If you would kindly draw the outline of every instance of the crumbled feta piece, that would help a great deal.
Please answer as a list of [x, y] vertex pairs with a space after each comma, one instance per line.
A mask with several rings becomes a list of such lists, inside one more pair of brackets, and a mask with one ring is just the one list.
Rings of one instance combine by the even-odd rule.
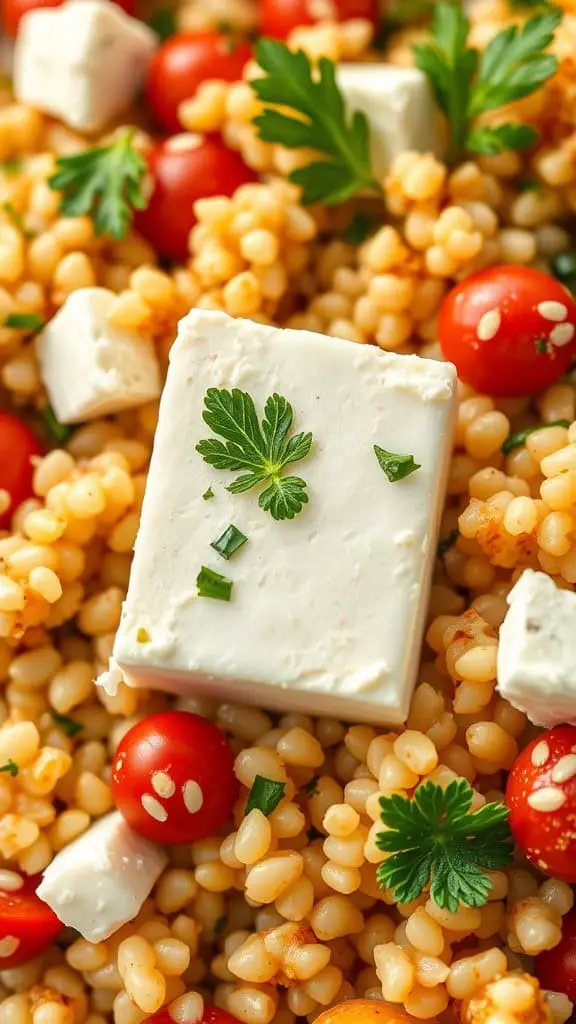
[[372, 165], [376, 178], [380, 179], [387, 173], [393, 160], [405, 151], [432, 152], [440, 156], [442, 149], [438, 115], [431, 90], [426, 76], [416, 68], [405, 68], [384, 64], [352, 64], [344, 63], [337, 68], [337, 80], [350, 111], [361, 110], [367, 117], [370, 124]]
[[149, 60], [158, 43], [156, 34], [141, 21], [126, 14], [118, 5], [107, 0], [71, 0], [61, 6], [51, 9], [32, 9], [21, 20], [14, 53], [14, 91], [19, 101], [58, 118], [74, 129], [86, 132], [99, 132], [129, 107], [142, 84]]
[[43, 380], [56, 415], [63, 424], [70, 424], [113, 413], [156, 399], [160, 395], [161, 383], [159, 367], [152, 343], [135, 331], [116, 328], [106, 319], [115, 300], [115, 294], [107, 289], [94, 287], [77, 290], [71, 294], [58, 312], [48, 323], [37, 339], [36, 346]]
[[[305, 331], [283, 330], [210, 312], [192, 311], [182, 322], [172, 351], [127, 598], [113, 654], [128, 683], [357, 720], [399, 723], [406, 717], [415, 678], [451, 447], [456, 375], [452, 365], [394, 354]], [[205, 393], [208, 388], [238, 388], [251, 394], [260, 416], [271, 393], [283, 395], [294, 408], [294, 432], [311, 431], [314, 439], [310, 456], [288, 469], [307, 482], [309, 502], [295, 519], [277, 522], [257, 505], [260, 488], [233, 496], [226, 487], [237, 474], [212, 469], [194, 449], [200, 440], [213, 436], [202, 417]], [[395, 453], [411, 454], [422, 467], [405, 479], [391, 484], [372, 450], [375, 444]], [[197, 596], [196, 579], [202, 564], [234, 581], [230, 603]], [[249, 540], [229, 562], [219, 558], [210, 545], [232, 522]], [[210, 488], [215, 496], [209, 501], [202, 497]]]
[[137, 834], [129, 827], [119, 812], [112, 812], [99, 820], [86, 832], [59, 852], [46, 870], [37, 892], [38, 897], [49, 905], [63, 923], [75, 929], [90, 942], [103, 941], [136, 916], [169, 860], [163, 850]]
[[508, 596], [509, 610], [500, 628], [497, 673], [497, 687], [501, 695], [515, 707], [524, 712], [533, 724], [548, 728], [563, 723], [576, 723], [576, 593], [558, 588], [547, 574], [526, 569]]

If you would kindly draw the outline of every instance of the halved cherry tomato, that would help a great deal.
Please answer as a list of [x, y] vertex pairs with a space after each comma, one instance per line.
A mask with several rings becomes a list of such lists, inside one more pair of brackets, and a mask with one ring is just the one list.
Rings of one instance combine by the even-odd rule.
[[370, 20], [376, 27], [379, 23], [379, 7], [378, 0], [260, 0], [260, 30], [263, 35], [285, 40], [292, 30], [298, 26], [314, 24], [319, 18], [319, 13], [328, 15], [332, 20], [341, 21], [360, 18]]
[[566, 289], [552, 277], [535, 270], [519, 266], [496, 266], [471, 275], [449, 293], [441, 306], [439, 321], [439, 338], [444, 357], [456, 365], [460, 379], [480, 392], [495, 396], [527, 396], [547, 388], [566, 372], [576, 354], [576, 303]]
[[7, 412], [0, 410], [0, 489], [7, 491], [11, 498], [11, 504], [7, 511], [0, 515], [0, 528], [8, 527], [14, 509], [23, 501], [32, 496], [33, 468], [30, 457], [43, 453], [40, 444], [34, 433], [24, 422]]
[[238, 784], [234, 774], [234, 757], [229, 744], [222, 732], [208, 720], [186, 711], [168, 711], [148, 717], [131, 728], [119, 744], [112, 769], [112, 791], [117, 808], [135, 831], [151, 840], [172, 845], [191, 843], [214, 833], [230, 816], [238, 793]]
[[[1, 17], [3, 28], [8, 36], [15, 37], [17, 33], [21, 17], [32, 10], [43, 8], [52, 8], [60, 6], [65, 0], [3, 0]], [[112, 0], [130, 15], [135, 14], [135, 0]]]
[[[203, 1016], [199, 1021], [197, 1017], [191, 1017], [189, 1022], [179, 1009], [177, 1020], [182, 1024], [238, 1024], [238, 1019], [231, 1016], [228, 1012], [213, 1006], [205, 1006]], [[169, 1008], [162, 1008], [151, 1016], [145, 1019], [144, 1024], [175, 1024], [175, 1020], [170, 1014]]]
[[572, 1002], [576, 1002], [576, 906], [562, 920], [562, 937], [559, 945], [538, 955], [535, 960], [535, 973], [544, 989], [564, 993]]
[[245, 65], [251, 56], [251, 49], [249, 45], [223, 33], [206, 31], [177, 34], [164, 42], [158, 49], [149, 66], [146, 89], [146, 96], [149, 108], [157, 122], [168, 132], [177, 132], [181, 130], [178, 114], [178, 107], [181, 102], [193, 96], [201, 83], [208, 79], [235, 81], [240, 79]]
[[196, 221], [192, 206], [197, 199], [217, 195], [231, 196], [240, 185], [256, 180], [256, 174], [246, 166], [240, 155], [226, 147], [218, 136], [203, 136], [191, 134], [182, 134], [158, 143], [149, 157], [149, 166], [153, 182], [153, 189], [147, 209], [136, 212], [135, 228], [164, 256], [176, 261], [185, 261], [188, 256], [188, 236]]
[[576, 834], [573, 823], [576, 819], [576, 726], [559, 726], [541, 734], [519, 754], [509, 774], [506, 791], [505, 801], [510, 810], [509, 823], [516, 842], [529, 860], [545, 873], [569, 882], [576, 882]]
[[23, 884], [19, 889], [8, 891], [0, 888], [0, 970], [16, 967], [26, 963], [47, 949], [65, 927], [47, 904], [40, 900], [36, 893], [36, 889], [41, 880], [41, 876], [26, 877], [22, 876]]
[[322, 1013], [316, 1020], [316, 1024], [413, 1024], [413, 1019], [400, 1007], [380, 1001], [362, 999], [345, 1002]]

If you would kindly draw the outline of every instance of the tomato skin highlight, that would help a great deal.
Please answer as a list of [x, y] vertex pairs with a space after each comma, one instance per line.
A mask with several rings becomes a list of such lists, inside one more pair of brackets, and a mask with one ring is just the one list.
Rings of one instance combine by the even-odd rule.
[[0, 515], [0, 529], [9, 526], [13, 512], [21, 502], [32, 496], [33, 466], [31, 460], [32, 456], [41, 455], [42, 449], [39, 440], [27, 424], [9, 413], [0, 410], [0, 489], [7, 491], [13, 500], [7, 511]]
[[[20, 19], [31, 10], [60, 7], [65, 0], [3, 0], [1, 20], [4, 30], [9, 37], [15, 37], [18, 31]], [[135, 15], [135, 0], [112, 0], [129, 15]]]
[[564, 993], [572, 1002], [576, 1002], [576, 907], [562, 918], [562, 938], [559, 944], [552, 949], [543, 952], [537, 956], [534, 963], [536, 976], [544, 989]]
[[[445, 358], [455, 364], [460, 379], [480, 393], [498, 397], [517, 397], [535, 394], [550, 386], [566, 372], [576, 355], [576, 302], [561, 284], [551, 277], [536, 270], [518, 266], [496, 266], [473, 274], [458, 285], [446, 296], [440, 309], [438, 330], [440, 343]], [[537, 307], [544, 302], [566, 308], [567, 315], [561, 322], [543, 317]], [[567, 343], [554, 342], [553, 330], [562, 324], [572, 326], [575, 330]]]
[[215, 725], [200, 716], [184, 711], [168, 711], [150, 716], [132, 727], [119, 744], [112, 767], [111, 787], [116, 806], [131, 827], [141, 835], [153, 841], [173, 845], [191, 843], [214, 833], [230, 816], [238, 795], [239, 786], [234, 773], [234, 756], [226, 737]]
[[27, 877], [23, 875], [24, 884], [20, 889], [13, 891], [0, 890], [0, 942], [10, 937], [18, 940], [18, 946], [14, 953], [1, 959], [2, 970], [20, 966], [28, 962], [45, 951], [63, 930], [64, 926], [47, 904], [40, 900], [36, 893], [36, 889], [41, 880], [41, 875]]
[[[256, 175], [244, 162], [239, 154], [229, 149], [218, 136], [180, 136], [157, 143], [149, 157], [149, 167], [153, 182], [153, 190], [146, 210], [136, 212], [134, 222], [136, 228], [159, 253], [172, 260], [183, 262], [189, 257], [188, 240], [190, 231], [196, 223], [193, 206], [196, 200], [217, 195], [231, 196], [241, 184], [256, 181]], [[179, 141], [189, 138], [189, 148], [179, 148]]]
[[[510, 810], [509, 824], [515, 840], [528, 859], [545, 873], [571, 883], [576, 882], [576, 841], [573, 823], [576, 812], [576, 773], [563, 781], [555, 781], [552, 773], [555, 766], [564, 756], [573, 756], [576, 749], [576, 727], [567, 725], [554, 728], [536, 737], [517, 757], [508, 777], [505, 802]], [[541, 810], [534, 808], [528, 801], [541, 789], [563, 794], [565, 800], [556, 808], [543, 806]]]
[[148, 70], [146, 89], [147, 104], [157, 123], [168, 132], [178, 132], [182, 130], [178, 115], [178, 107], [181, 102], [194, 96], [200, 84], [208, 79], [217, 79], [232, 82], [240, 80], [245, 65], [253, 53], [248, 43], [236, 41], [222, 32], [183, 32], [166, 40], [158, 49], [153, 57]]
[[[200, 1021], [195, 1018], [189, 1022], [184, 1019], [180, 1018], [182, 1024], [238, 1024], [238, 1019], [232, 1016], [226, 1011], [213, 1006], [205, 1006], [203, 1015]], [[174, 1024], [174, 1020], [171, 1016], [167, 1008], [162, 1008], [154, 1014], [146, 1018], [142, 1024]]]
[[[261, 0], [260, 7], [260, 31], [262, 35], [284, 40], [288, 37], [292, 30], [300, 26], [313, 24], [317, 21], [310, 9], [314, 5], [308, 0]], [[379, 9], [378, 0], [332, 0], [332, 6], [334, 10], [334, 20], [343, 21], [359, 18], [366, 19], [372, 22], [376, 28], [379, 23]]]

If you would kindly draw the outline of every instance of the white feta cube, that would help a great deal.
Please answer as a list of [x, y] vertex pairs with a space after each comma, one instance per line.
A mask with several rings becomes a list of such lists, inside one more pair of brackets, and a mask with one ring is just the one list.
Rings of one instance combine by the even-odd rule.
[[36, 348], [43, 380], [56, 415], [63, 424], [72, 424], [127, 409], [158, 398], [161, 388], [161, 376], [153, 344], [136, 331], [116, 328], [107, 319], [115, 300], [115, 294], [107, 289], [94, 287], [77, 290], [70, 295], [56, 315], [51, 319], [37, 339]]
[[547, 728], [564, 723], [576, 723], [576, 593], [558, 588], [547, 574], [526, 569], [508, 596], [509, 610], [500, 628], [497, 671], [497, 687], [500, 694], [514, 706], [525, 713], [533, 724]]
[[38, 897], [49, 905], [64, 924], [75, 929], [89, 942], [98, 942], [106, 939], [137, 915], [155, 883], [169, 861], [163, 850], [132, 831], [118, 811], [99, 819], [90, 829], [59, 852], [46, 870], [37, 892]]
[[[114, 651], [115, 662], [106, 681], [114, 686], [120, 666], [129, 683], [288, 710], [339, 715], [346, 719], [399, 723], [406, 717], [415, 678], [451, 447], [456, 375], [452, 365], [394, 354], [305, 331], [283, 330], [210, 312], [193, 311], [182, 321], [171, 354], [129, 588]], [[200, 440], [214, 436], [201, 415], [208, 388], [239, 389], [251, 395], [261, 416], [268, 396], [282, 394], [294, 408], [294, 432], [313, 432], [313, 446], [309, 456], [286, 470], [306, 481], [310, 501], [294, 519], [277, 521], [257, 504], [261, 487], [234, 496], [226, 487], [239, 474], [212, 469], [195, 449]], [[375, 458], [374, 444], [394, 453], [412, 455], [422, 468], [392, 484]], [[197, 596], [196, 576], [203, 565], [234, 581], [230, 603]], [[229, 562], [221, 559], [210, 545], [233, 523], [249, 540]]]
[[129, 107], [143, 82], [147, 66], [158, 42], [156, 34], [141, 21], [126, 14], [118, 5], [107, 0], [71, 0], [59, 7], [32, 10], [24, 16], [19, 27], [14, 56], [14, 91], [19, 101], [53, 116], [75, 129], [85, 132], [99, 132]]
[[393, 160], [405, 151], [430, 152], [440, 156], [443, 150], [439, 118], [427, 77], [417, 68], [405, 68], [384, 64], [346, 64], [338, 65], [337, 79], [350, 112], [360, 110], [366, 115], [370, 124], [372, 165], [376, 178], [382, 178], [388, 171]]

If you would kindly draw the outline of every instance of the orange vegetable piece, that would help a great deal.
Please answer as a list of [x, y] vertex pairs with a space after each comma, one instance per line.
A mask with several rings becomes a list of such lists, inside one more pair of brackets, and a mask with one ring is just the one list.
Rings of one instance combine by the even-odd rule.
[[[391, 1005], [381, 1001], [363, 999], [344, 1002], [337, 1006], [327, 1010], [317, 1018], [315, 1024], [414, 1024], [414, 1020], [400, 1007]], [[427, 1024], [436, 1024], [433, 1020]]]

